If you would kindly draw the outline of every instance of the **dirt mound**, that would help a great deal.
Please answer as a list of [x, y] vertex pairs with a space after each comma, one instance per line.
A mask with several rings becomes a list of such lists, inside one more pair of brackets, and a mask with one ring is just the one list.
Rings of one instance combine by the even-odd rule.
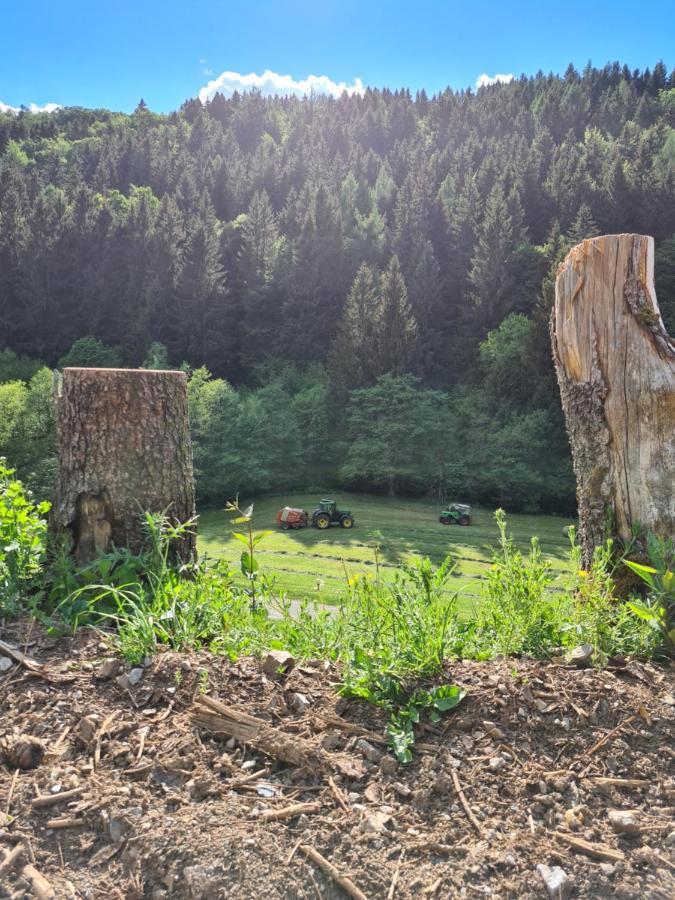
[[[369, 898], [470, 897], [672, 897], [675, 893], [675, 787], [672, 779], [674, 691], [673, 670], [635, 663], [600, 673], [525, 660], [451, 664], [447, 677], [468, 691], [465, 700], [437, 726], [422, 727], [413, 763], [401, 768], [385, 750], [383, 711], [339, 699], [331, 686], [338, 674], [320, 662], [298, 665], [287, 675], [265, 674], [258, 660], [163, 653], [142, 669], [130, 671], [113, 660], [98, 636], [85, 632], [56, 641], [33, 629], [32, 635], [18, 630], [4, 639], [46, 667], [4, 663], [0, 675], [0, 733], [5, 763], [0, 772], [0, 897], [112, 898], [324, 898], [352, 896]], [[188, 711], [196, 698], [210, 696], [264, 721], [299, 746], [312, 746], [331, 763], [325, 770], [281, 763], [232, 739], [192, 725]]]

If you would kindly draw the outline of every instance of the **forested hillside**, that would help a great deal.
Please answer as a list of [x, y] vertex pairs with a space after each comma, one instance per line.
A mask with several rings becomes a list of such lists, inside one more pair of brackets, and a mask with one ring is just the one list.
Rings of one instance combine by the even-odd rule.
[[156, 115], [141, 102], [132, 115], [74, 107], [48, 114], [0, 115], [0, 351], [0, 414], [0, 447], [41, 489], [49, 479], [49, 374], [30, 362], [189, 366], [197, 477], [202, 500], [218, 502], [238, 490], [248, 492], [331, 482], [367, 489], [431, 493], [532, 509], [573, 510], [574, 485], [547, 340], [554, 270], [571, 244], [602, 231], [652, 234], [657, 242], [656, 288], [667, 327], [675, 328], [675, 76], [660, 63], [643, 73], [614, 65], [518, 80], [473, 91], [446, 91], [430, 99], [422, 92], [368, 90], [363, 96], [264, 99], [257, 93], [186, 102], [176, 114]]

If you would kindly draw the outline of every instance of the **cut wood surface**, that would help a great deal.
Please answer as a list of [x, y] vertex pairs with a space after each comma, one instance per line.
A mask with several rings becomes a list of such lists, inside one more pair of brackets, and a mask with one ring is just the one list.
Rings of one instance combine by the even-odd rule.
[[[55, 497], [51, 519], [52, 527], [58, 532], [71, 531], [74, 541], [74, 554], [79, 564], [87, 563], [98, 551], [106, 551], [112, 544], [138, 551], [144, 544], [145, 536], [141, 523], [142, 512], [166, 512], [175, 521], [187, 521], [196, 513], [185, 373], [169, 371], [78, 368], [66, 368], [55, 392], [58, 455], [59, 459]], [[187, 535], [175, 549], [183, 560], [194, 557], [195, 535]]]
[[632, 526], [638, 523], [657, 534], [672, 535], [675, 531], [675, 347], [661, 319], [653, 282], [654, 241], [650, 236], [622, 234], [587, 239], [570, 251], [558, 270], [551, 330], [553, 353], [577, 479], [581, 545], [586, 566], [594, 550], [610, 532], [630, 540]]

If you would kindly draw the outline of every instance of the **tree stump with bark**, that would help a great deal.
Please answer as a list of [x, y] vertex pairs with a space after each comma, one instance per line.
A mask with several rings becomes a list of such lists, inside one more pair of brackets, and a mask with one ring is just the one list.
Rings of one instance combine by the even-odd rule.
[[629, 541], [636, 525], [661, 535], [672, 536], [675, 531], [675, 345], [663, 326], [653, 284], [654, 239], [633, 233], [590, 238], [572, 249], [558, 269], [551, 327], [552, 349], [576, 474], [581, 544], [585, 566], [590, 564], [594, 548], [611, 535]]
[[[55, 389], [58, 460], [56, 488], [51, 517], [52, 529], [58, 533], [68, 532], [72, 535], [74, 557], [80, 566], [113, 545], [139, 552], [148, 540], [141, 521], [144, 512], [165, 513], [175, 522], [185, 522], [195, 515], [195, 495], [185, 373], [173, 371], [78, 368], [66, 368]], [[172, 549], [181, 561], [191, 560], [195, 556], [196, 542], [195, 534], [186, 534]]]

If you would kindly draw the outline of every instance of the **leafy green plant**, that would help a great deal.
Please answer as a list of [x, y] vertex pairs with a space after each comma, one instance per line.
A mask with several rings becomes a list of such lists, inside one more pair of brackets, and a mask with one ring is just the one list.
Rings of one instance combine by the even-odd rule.
[[638, 575], [647, 586], [647, 598], [642, 601], [635, 599], [626, 603], [629, 609], [658, 633], [664, 648], [671, 655], [675, 654], [675, 548], [672, 539], [664, 539], [649, 533], [647, 540], [647, 550], [652, 565], [648, 566], [624, 559], [625, 565], [633, 572]]
[[559, 642], [559, 625], [561, 621], [561, 599], [549, 591], [554, 579], [549, 562], [542, 556], [537, 538], [532, 537], [529, 555], [525, 559], [506, 530], [506, 514], [499, 508], [495, 513], [495, 519], [500, 532], [499, 546], [493, 553], [493, 562], [487, 574], [487, 578], [478, 609], [475, 631], [475, 653], [479, 656], [488, 656], [494, 653], [506, 655], [523, 654], [544, 655]]
[[420, 689], [414, 692], [404, 705], [393, 711], [387, 729], [388, 743], [398, 761], [404, 763], [410, 762], [412, 758], [412, 750], [415, 740], [414, 725], [419, 723], [422, 711], [428, 711], [430, 720], [435, 723], [440, 720], [441, 714], [455, 708], [466, 694], [457, 685], [443, 684], [427, 690]]
[[254, 505], [252, 504], [244, 511], [240, 510], [238, 498], [233, 502], [228, 501], [225, 508], [235, 514], [234, 524], [246, 524], [246, 533], [237, 532], [233, 533], [234, 538], [241, 542], [245, 548], [240, 557], [240, 565], [242, 573], [249, 583], [249, 589], [251, 606], [254, 611], [257, 605], [256, 584], [259, 573], [259, 564], [255, 554], [255, 549], [260, 542], [273, 532], [268, 530], [254, 534], [252, 524]]
[[15, 470], [8, 467], [4, 459], [0, 457], [0, 614], [17, 615], [28, 601], [33, 607], [40, 601], [40, 577], [46, 549], [47, 522], [45, 517], [51, 507], [48, 502], [35, 503], [20, 481], [15, 478]]

